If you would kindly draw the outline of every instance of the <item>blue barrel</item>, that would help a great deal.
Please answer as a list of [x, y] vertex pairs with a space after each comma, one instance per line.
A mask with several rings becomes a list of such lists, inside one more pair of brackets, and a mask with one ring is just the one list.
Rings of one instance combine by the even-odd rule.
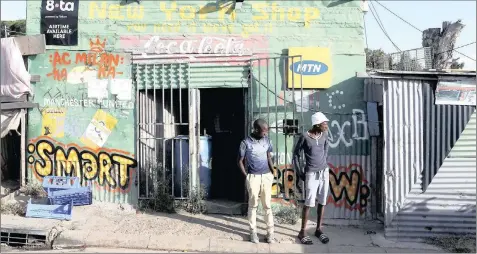
[[173, 150], [174, 161], [173, 164], [174, 180], [173, 178], [174, 184], [173, 188], [175, 197], [181, 197], [181, 186], [184, 187], [182, 191], [182, 197], [188, 197], [187, 189], [184, 189], [189, 186], [185, 180], [188, 180], [189, 176], [189, 136], [185, 135], [181, 135], [174, 138], [173, 145], [174, 145]]
[[[181, 183], [189, 177], [189, 137], [185, 135], [181, 135], [174, 138], [174, 194], [175, 197], [181, 197]], [[205, 189], [207, 196], [210, 194], [211, 182], [211, 173], [212, 168], [211, 164], [212, 160], [212, 138], [209, 136], [201, 136], [199, 146], [200, 144], [199, 153], [199, 171], [198, 171], [201, 187]], [[183, 189], [182, 196], [186, 197], [188, 193], [185, 193], [186, 189]]]
[[201, 187], [205, 189], [208, 198], [210, 194], [211, 185], [212, 163], [212, 137], [208, 136], [200, 136], [200, 147], [199, 154], [200, 152], [199, 172], [199, 176]]

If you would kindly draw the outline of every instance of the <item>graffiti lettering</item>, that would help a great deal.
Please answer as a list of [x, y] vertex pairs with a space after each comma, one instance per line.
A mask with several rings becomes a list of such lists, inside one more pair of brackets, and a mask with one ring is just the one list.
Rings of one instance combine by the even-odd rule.
[[330, 191], [331, 195], [328, 197], [329, 202], [333, 203], [337, 206], [344, 206], [351, 210], [359, 210], [362, 214], [367, 205], [370, 194], [370, 189], [364, 177], [364, 173], [362, 167], [357, 164], [351, 164], [347, 167], [336, 167], [330, 163]]
[[[81, 72], [81, 78], [80, 82], [68, 82], [71, 83], [85, 83], [86, 81], [84, 75], [90, 78], [94, 76], [99, 79], [114, 78], [118, 75], [122, 75], [122, 72], [117, 71], [117, 67], [121, 64], [124, 64], [124, 58], [119, 54], [105, 52], [106, 41], [104, 39], [102, 43], [98, 37], [96, 41], [90, 40], [90, 52], [75, 53], [74, 62], [76, 65], [81, 64], [86, 67], [80, 70], [77, 67], [72, 70], [72, 74], [78, 74], [74, 72]], [[72, 79], [68, 72], [68, 68], [72, 63], [72, 57], [69, 52], [55, 52], [49, 55], [49, 61], [52, 66], [52, 71], [46, 75], [57, 81], [63, 81]]]
[[[156, 15], [163, 15], [166, 21], [177, 20], [195, 20], [197, 13], [201, 20], [208, 18], [208, 13], [213, 13], [218, 12], [218, 20], [223, 21], [227, 20], [234, 21], [237, 15], [230, 4], [217, 4], [212, 6], [208, 5], [202, 6], [183, 5], [179, 6], [174, 0], [167, 3], [163, 2], [159, 2], [159, 8], [154, 10], [159, 11]], [[307, 23], [318, 18], [319, 14], [318, 8], [314, 7], [299, 8], [295, 7], [280, 7], [278, 3], [269, 4], [265, 3], [252, 4], [252, 11], [253, 15], [252, 20], [257, 21], [282, 21], [303, 22]], [[123, 6], [116, 4], [110, 4], [102, 3], [99, 5], [95, 2], [91, 2], [89, 6], [89, 19], [95, 19], [128, 20], [140, 20], [144, 19], [144, 6]]]
[[292, 162], [292, 158], [291, 153], [277, 152], [279, 153], [272, 153], [272, 158], [275, 164], [280, 165], [284, 165]]
[[126, 154], [119, 151], [109, 151], [105, 149], [94, 151], [90, 149], [80, 147], [75, 144], [62, 145], [47, 137], [41, 137], [31, 141], [28, 146], [28, 150], [29, 154], [28, 161], [36, 175], [41, 178], [48, 176], [79, 176], [82, 182], [95, 180], [100, 186], [104, 186], [114, 190], [126, 190], [130, 188], [132, 171], [137, 166], [137, 162], [131, 157]]
[[244, 37], [248, 37], [253, 34], [256, 35], [270, 33], [274, 30], [272, 24], [259, 24], [258, 22], [254, 22], [247, 24], [243, 24], [239, 27], [234, 26], [233, 24], [224, 22], [212, 23], [207, 23], [201, 24], [195, 23], [185, 24], [181, 21], [182, 22], [163, 22], [156, 24], [130, 24], [126, 26], [128, 31], [128, 32], [147, 33], [145, 32], [162, 33], [177, 33], [181, 32], [210, 34], [215, 33], [222, 33], [239, 34]]
[[287, 199], [291, 198], [295, 198], [299, 199], [302, 193], [302, 189], [296, 176], [292, 165], [283, 165], [274, 168], [274, 182], [272, 186], [272, 196], [278, 197], [282, 197]]
[[[128, 31], [134, 31], [140, 33], [148, 32], [175, 33], [185, 32], [194, 33], [212, 33], [216, 32], [229, 33], [240, 33], [246, 36], [250, 34], [258, 34], [271, 33], [276, 22], [283, 21], [298, 22], [303, 23], [304, 27], [308, 28], [312, 22], [317, 20], [320, 15], [319, 9], [315, 7], [283, 7], [276, 3], [252, 3], [252, 23], [242, 24], [239, 26], [234, 25], [234, 21], [237, 20], [237, 14], [230, 3], [217, 3], [213, 5], [189, 5], [179, 4], [175, 1], [163, 2], [148, 2], [148, 6], [140, 5], [134, 5], [122, 6], [118, 4], [99, 3], [92, 1], [89, 5], [89, 19], [127, 20], [132, 21], [140, 21], [148, 19], [146, 15], [154, 15], [154, 20], [161, 20], [162, 22], [155, 24], [148, 23], [127, 25]], [[196, 23], [199, 20], [208, 20], [214, 21], [201, 24]], [[200, 25], [202, 31], [197, 31]]]
[[[363, 170], [361, 166], [357, 164], [351, 164], [347, 167], [336, 167], [329, 163], [329, 170], [330, 178], [329, 182], [330, 186], [330, 192], [328, 198], [328, 202], [333, 204], [339, 207], [343, 206], [351, 210], [357, 210], [361, 213], [364, 213], [366, 207], [367, 207], [371, 192], [366, 179], [365, 179]], [[303, 190], [299, 180], [294, 171], [292, 165], [282, 165], [274, 167], [274, 182], [272, 186], [272, 196], [277, 198], [294, 199], [302, 200]]]
[[109, 99], [100, 100], [86, 99], [83, 100], [81, 99], [65, 99], [61, 98], [57, 99], [52, 99], [44, 98], [43, 105], [49, 107], [76, 107], [99, 108], [104, 108], [127, 109], [134, 109], [134, 103], [131, 101], [107, 100]]
[[100, 6], [96, 1], [92, 1], [89, 5], [89, 19], [99, 19], [122, 20], [142, 20], [144, 17], [144, 6], [139, 5], [135, 6], [127, 5], [129, 6], [122, 6], [119, 4], [109, 4], [102, 2]]
[[[281, 21], [304, 22], [306, 24], [313, 20], [317, 19], [319, 16], [319, 12], [318, 8], [314, 7], [307, 7], [302, 10], [301, 8], [293, 7], [279, 7], [277, 3], [270, 4], [266, 3], [255, 3], [257, 4], [252, 4], [252, 8], [256, 11], [252, 13], [258, 13], [260, 14], [252, 16], [252, 20], [257, 21]], [[272, 10], [270, 14], [270, 9]]]
[[[365, 119], [365, 112], [360, 109], [353, 109], [352, 112], [353, 112], [352, 119], [353, 123], [346, 121], [341, 124], [336, 120], [331, 121], [329, 131], [328, 130], [329, 135], [330, 147], [334, 148], [338, 147], [340, 143], [343, 143], [346, 147], [350, 147], [354, 144], [354, 140], [368, 140], [368, 133], [367, 122]], [[347, 128], [345, 127], [349, 127], [353, 133], [350, 138], [346, 138], [345, 133]], [[358, 115], [360, 116], [358, 119]], [[332, 134], [335, 133], [335, 135]]]

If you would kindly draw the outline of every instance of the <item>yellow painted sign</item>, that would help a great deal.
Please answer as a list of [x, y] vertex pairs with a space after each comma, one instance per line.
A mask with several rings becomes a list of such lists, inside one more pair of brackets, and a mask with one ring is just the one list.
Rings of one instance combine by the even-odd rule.
[[102, 110], [98, 110], [91, 121], [82, 137], [80, 138], [81, 142], [90, 148], [95, 149], [102, 148], [108, 138], [112, 132], [118, 121], [115, 117], [106, 112]]
[[50, 136], [56, 138], [60, 138], [64, 137], [64, 127], [66, 115], [66, 108], [47, 108], [43, 110], [42, 115], [42, 125], [43, 135], [46, 136]]
[[289, 58], [288, 71], [288, 88], [307, 88], [312, 89], [323, 88], [327, 88], [331, 87], [332, 77], [332, 68], [331, 53], [329, 48], [309, 47], [296, 47], [294, 48], [289, 48], [289, 56], [302, 56], [301, 62], [299, 57]]

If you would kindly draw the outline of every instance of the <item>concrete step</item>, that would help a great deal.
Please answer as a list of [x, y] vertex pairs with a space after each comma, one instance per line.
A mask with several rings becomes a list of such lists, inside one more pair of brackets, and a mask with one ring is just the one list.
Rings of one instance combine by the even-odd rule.
[[242, 215], [242, 213], [246, 212], [246, 205], [240, 203], [234, 202], [215, 200], [207, 200], [206, 203], [207, 209], [207, 213], [210, 214], [215, 214], [236, 215]]

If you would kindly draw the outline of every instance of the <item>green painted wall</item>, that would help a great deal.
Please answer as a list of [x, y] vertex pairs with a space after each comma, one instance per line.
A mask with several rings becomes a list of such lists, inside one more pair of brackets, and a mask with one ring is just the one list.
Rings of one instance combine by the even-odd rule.
[[[244, 43], [235, 47], [243, 56], [217, 56], [216, 59], [237, 61], [249, 58], [252, 53], [258, 58], [288, 55], [287, 49], [291, 47], [330, 47], [332, 55], [333, 73], [332, 88], [319, 91], [307, 91], [309, 98], [314, 98], [303, 114], [305, 122], [300, 124], [309, 125], [310, 111], [318, 107], [329, 115], [334, 145], [332, 155], [369, 155], [369, 143], [366, 137], [367, 130], [363, 124], [355, 124], [362, 116], [353, 113], [365, 112], [365, 105], [362, 101], [363, 82], [355, 78], [355, 73], [365, 71], [363, 16], [361, 1], [254, 1], [246, 0], [241, 10], [232, 11], [232, 1], [219, 1], [219, 7], [212, 1], [143, 1], [139, 6], [136, 2], [120, 6], [120, 1], [80, 1], [79, 12], [79, 45], [71, 47], [48, 47], [47, 54], [30, 57], [30, 74], [41, 74], [41, 81], [33, 84], [35, 92], [34, 100], [40, 104], [40, 109], [30, 110], [28, 137], [34, 145], [45, 136], [43, 122], [47, 121], [40, 111], [46, 108], [45, 100], [48, 96], [66, 99], [83, 100], [83, 105], [65, 107], [64, 137], [48, 137], [52, 143], [61, 143], [65, 149], [73, 144], [78, 145], [78, 152], [89, 147], [80, 139], [94, 115], [101, 107], [83, 99], [88, 97], [88, 84], [84, 80], [95, 80], [98, 76], [85, 71], [83, 62], [76, 62], [76, 53], [92, 53], [92, 45], [97, 46], [96, 39], [104, 43], [104, 49], [112, 56], [89, 67], [99, 71], [102, 62], [117, 69], [115, 79], [128, 79], [135, 70], [129, 61], [131, 51], [144, 52], [144, 46], [151, 36], [160, 36], [161, 41], [178, 43], [171, 46], [170, 50], [181, 50], [194, 56], [202, 49], [200, 42], [207, 36], [215, 37], [213, 47], [217, 46], [218, 40], [233, 38]], [[224, 62], [210, 64], [186, 58], [182, 62], [191, 62], [188, 77], [168, 77], [176, 80], [180, 78], [188, 81], [192, 87], [245, 87], [247, 83], [247, 67], [231, 64], [224, 66]], [[124, 109], [109, 107], [101, 109], [117, 121], [109, 136], [101, 149], [91, 151], [98, 157], [100, 151], [122, 154], [126, 157], [135, 153], [135, 111], [127, 105], [135, 105], [135, 87], [131, 86], [132, 99], [121, 104]], [[291, 112], [296, 109], [295, 105], [279, 107], [277, 114], [263, 115], [257, 106], [264, 106], [268, 98], [274, 111], [275, 89], [283, 97], [292, 98], [292, 91], [283, 92], [283, 63], [277, 62], [277, 69], [271, 61], [268, 67], [254, 68], [253, 76], [264, 78], [268, 69], [269, 78], [276, 77], [278, 82], [261, 82], [268, 85], [269, 92], [256, 82], [253, 89], [254, 116], [264, 117], [272, 123], [284, 118], [284, 111]], [[123, 190], [107, 187], [107, 176], [95, 177], [100, 186], [96, 190], [103, 195], [100, 199], [116, 202], [135, 202], [135, 175], [131, 170], [127, 188]], [[36, 34], [40, 32], [40, 11], [41, 1], [27, 1], [27, 34]], [[54, 69], [53, 62], [57, 63], [57, 67], [66, 68], [67, 75], [72, 75], [72, 83], [67, 80], [54, 80], [54, 76], [47, 76]], [[285, 152], [285, 136], [271, 133], [272, 139], [278, 140], [276, 155]], [[69, 52], [71, 64], [64, 64], [55, 54], [62, 56], [63, 52]], [[113, 81], [108, 82], [108, 98], [113, 104], [118, 98], [110, 92]], [[292, 148], [293, 139], [288, 137], [288, 154]], [[40, 157], [36, 150], [31, 153], [35, 159]], [[117, 172], [110, 175], [118, 179], [121, 173]], [[147, 81], [139, 81], [138, 86], [147, 85]], [[150, 75], [139, 72], [138, 79], [142, 80], [140, 75]], [[34, 162], [30, 173], [35, 173]], [[235, 46], [227, 47], [224, 41], [225, 51]], [[123, 59], [116, 64], [115, 57]], [[90, 93], [99, 92], [92, 87]], [[61, 118], [61, 113], [56, 113], [56, 117]], [[111, 79], [112, 72], [105, 77]], [[262, 89], [258, 97], [258, 86]], [[282, 154], [282, 159], [290, 155]], [[189, 41], [181, 47], [184, 40]], [[341, 135], [340, 129], [346, 130]]]

